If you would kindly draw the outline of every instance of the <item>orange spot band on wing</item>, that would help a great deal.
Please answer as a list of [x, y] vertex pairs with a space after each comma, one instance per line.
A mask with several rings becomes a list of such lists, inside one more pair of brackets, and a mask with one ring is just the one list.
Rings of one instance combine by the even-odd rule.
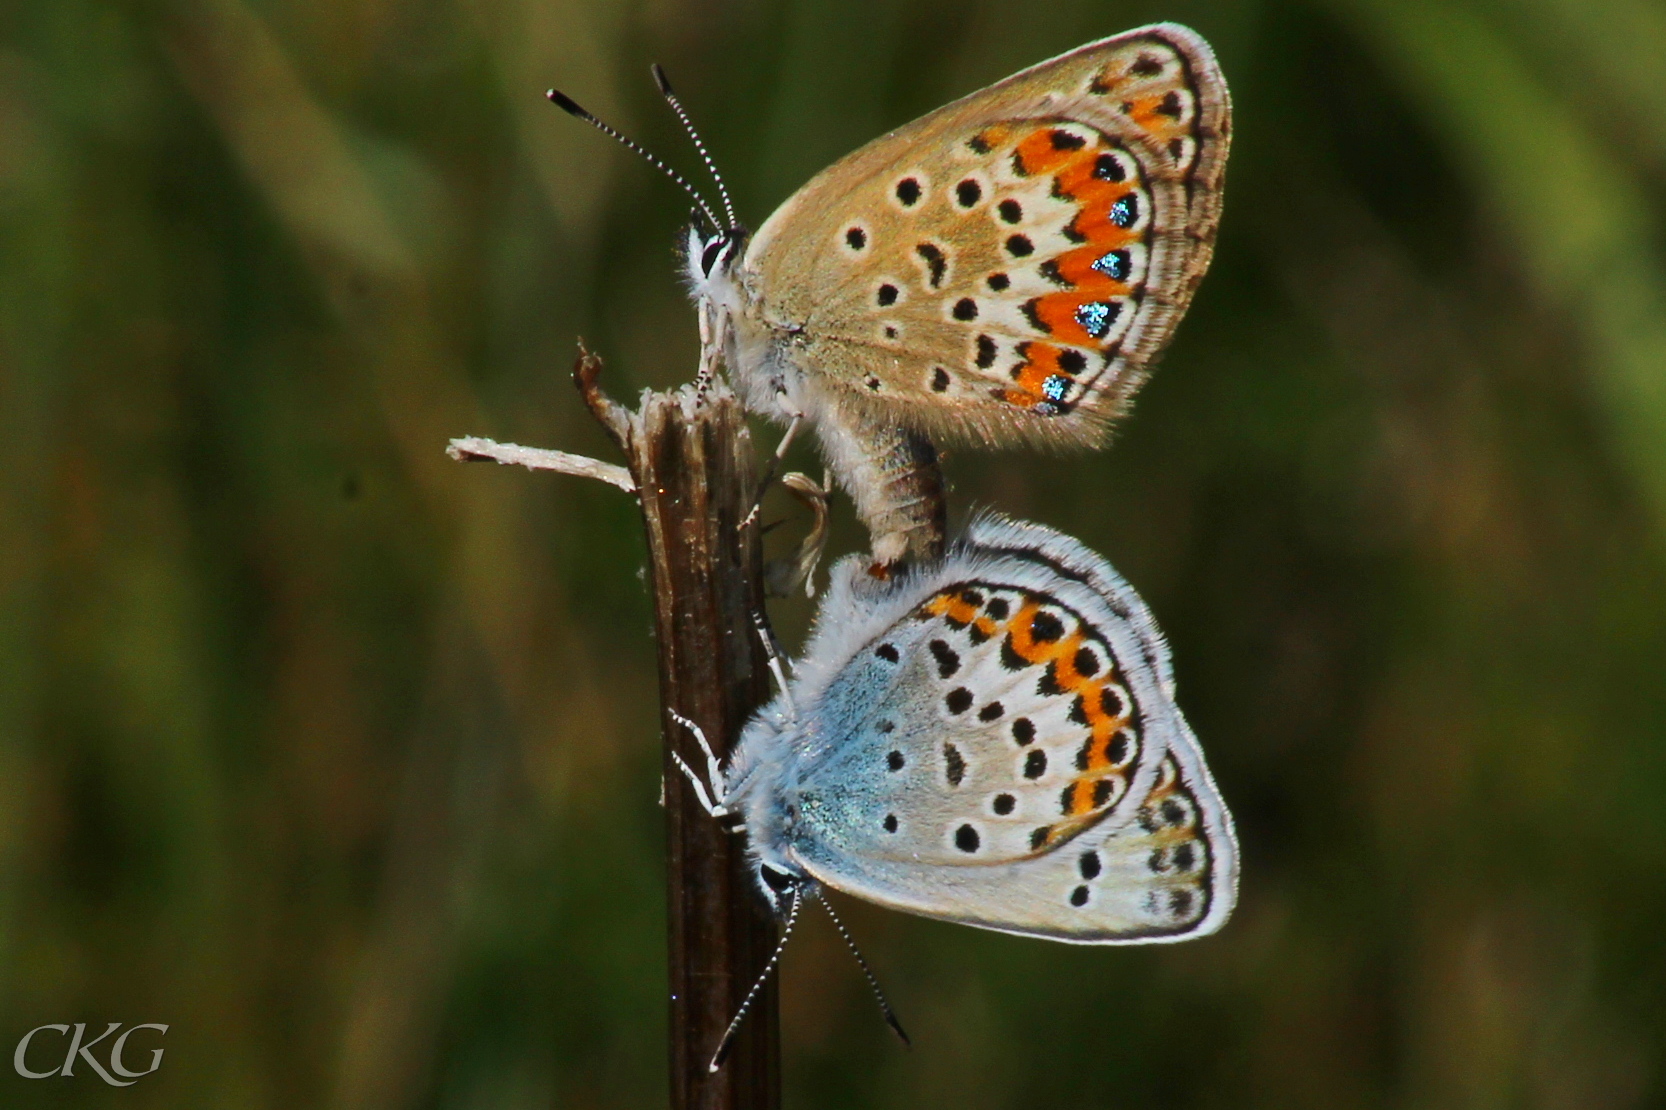
[[[1096, 336], [1083, 324], [1079, 311], [1087, 304], [1105, 305], [1108, 313], [1120, 313], [1135, 287], [1093, 267], [1105, 255], [1136, 242], [1140, 235], [1113, 222], [1112, 211], [1119, 201], [1133, 193], [1132, 203], [1138, 204], [1142, 199], [1136, 182], [1112, 180], [1098, 172], [1101, 156], [1110, 154], [1112, 146], [1096, 132], [1093, 140], [1075, 148], [1060, 146], [1054, 136], [1066, 134], [1080, 140], [1076, 132], [1062, 132], [1056, 127], [1044, 125], [1020, 140], [1014, 153], [1017, 166], [1027, 175], [1051, 173], [1056, 176], [1054, 194], [1075, 202], [1076, 211], [1069, 225], [1070, 234], [1082, 243], [1051, 260], [1057, 276], [1070, 284], [1070, 288], [1042, 295], [1025, 307], [1037, 326], [1064, 344], [1106, 350], [1113, 346], [1114, 318]], [[1018, 397], [1008, 397], [1012, 403], [1034, 405], [1041, 398], [1032, 396], [1027, 402]], [[1116, 164], [1126, 169], [1130, 163], [1124, 158]], [[1154, 110], [1159, 98], [1151, 98]]]
[[1129, 729], [1132, 706], [1127, 700], [1116, 663], [1102, 644], [1089, 642], [1081, 626], [1064, 633], [1053, 614], [1046, 616], [1053, 626], [1043, 633], [1039, 627], [1045, 605], [1037, 597], [1025, 596], [1008, 620], [998, 620], [984, 613], [983, 604], [969, 601], [972, 592], [958, 588], [941, 592], [922, 606], [923, 613], [940, 617], [959, 627], [974, 627], [982, 639], [1005, 634], [1005, 648], [1029, 665], [1047, 667], [1047, 679], [1061, 696], [1072, 699], [1072, 719], [1087, 726], [1090, 734], [1076, 760], [1079, 773], [1060, 791], [1060, 813], [1066, 819], [1050, 827], [1037, 846], [1040, 851], [1072, 837], [1091, 824], [1122, 796], [1127, 784], [1125, 769], [1137, 748], [1137, 739], [1131, 735], [1115, 760], [1112, 756], [1118, 734]]

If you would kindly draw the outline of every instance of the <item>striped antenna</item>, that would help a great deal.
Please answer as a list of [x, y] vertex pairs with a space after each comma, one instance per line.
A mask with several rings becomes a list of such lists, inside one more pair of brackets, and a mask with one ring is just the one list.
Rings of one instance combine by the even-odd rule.
[[873, 994], [882, 1012], [885, 1021], [906, 1047], [911, 1047], [912, 1043], [908, 1035], [901, 1025], [881, 988], [870, 966], [861, 953], [842, 921], [834, 911], [829, 901], [824, 895], [820, 900], [866, 977]]
[[727, 187], [706, 147], [686, 111], [675, 94], [663, 69], [657, 62], [650, 67], [657, 84], [663, 96], [681, 122], [717, 185], [725, 212], [728, 218], [728, 230], [734, 231], [739, 226]]
[[546, 95], [549, 100], [564, 111], [590, 124], [639, 155], [673, 180], [691, 197], [713, 228], [723, 228], [705, 200], [682, 175], [637, 143], [595, 116], [558, 90], [550, 89]]
[[792, 902], [784, 927], [782, 936], [776, 948], [741, 1004], [737, 1012], [723, 1035], [709, 1064], [708, 1071], [714, 1074], [720, 1069], [732, 1045], [734, 1037], [754, 1001], [778, 963], [795, 927], [801, 903], [800, 887], [796, 882], [791, 889]]

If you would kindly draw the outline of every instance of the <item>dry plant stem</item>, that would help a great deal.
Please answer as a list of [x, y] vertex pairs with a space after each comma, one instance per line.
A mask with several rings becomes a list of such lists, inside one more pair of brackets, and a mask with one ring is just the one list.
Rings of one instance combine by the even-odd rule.
[[479, 437], [464, 437], [451, 440], [446, 452], [451, 458], [461, 461], [492, 461], [504, 465], [513, 465], [535, 470], [552, 471], [604, 481], [628, 492], [636, 492], [636, 486], [627, 468], [582, 456], [560, 451], [505, 444]]
[[600, 360], [581, 352], [574, 378], [588, 406], [626, 454], [643, 511], [659, 655], [666, 815], [670, 1017], [670, 1105], [676, 1110], [766, 1110], [780, 1105], [777, 997], [774, 981], [766, 985], [719, 1072], [706, 1070], [713, 1050], [775, 945], [776, 923], [746, 873], [742, 838], [730, 835], [701, 808], [673, 760], [673, 751], [692, 763], [702, 759], [692, 735], [669, 716], [673, 710], [700, 725], [721, 757], [768, 693], [766, 659], [752, 616], [763, 611], [762, 564], [758, 528], [736, 528], [751, 507], [756, 482], [753, 454], [739, 403], [722, 385], [645, 394], [635, 414], [607, 398], [595, 384]]

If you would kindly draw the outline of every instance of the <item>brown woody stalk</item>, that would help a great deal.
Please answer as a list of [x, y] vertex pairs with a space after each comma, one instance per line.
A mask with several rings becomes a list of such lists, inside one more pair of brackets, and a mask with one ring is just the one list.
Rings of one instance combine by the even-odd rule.
[[[743, 838], [728, 833], [702, 808], [671, 757], [675, 750], [694, 769], [707, 766], [694, 738], [670, 716], [673, 711], [701, 726], [720, 758], [768, 693], [767, 662], [752, 617], [763, 612], [763, 575], [758, 528], [738, 528], [751, 507], [757, 483], [754, 458], [741, 407], [725, 386], [645, 394], [636, 413], [609, 399], [596, 385], [601, 360], [581, 350], [574, 377], [587, 406], [624, 452], [643, 513], [659, 663], [667, 841], [670, 1105], [675, 1110], [774, 1110], [780, 1101], [777, 993], [773, 981], [760, 992], [721, 1069], [710, 1073], [707, 1065], [725, 1029], [775, 946], [777, 924], [745, 873]], [[576, 456], [472, 439], [452, 442], [453, 458], [494, 461], [591, 477], [629, 488], [619, 467]]]

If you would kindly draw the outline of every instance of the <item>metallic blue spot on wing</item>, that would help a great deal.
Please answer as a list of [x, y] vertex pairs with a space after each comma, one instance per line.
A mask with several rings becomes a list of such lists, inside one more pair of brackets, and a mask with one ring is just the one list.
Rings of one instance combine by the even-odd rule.
[[1091, 264], [1091, 268], [1117, 281], [1126, 281], [1131, 273], [1132, 267], [1131, 253], [1126, 250], [1113, 250], [1102, 256]]
[[1109, 302], [1090, 302], [1077, 307], [1076, 320], [1090, 336], [1096, 339], [1103, 338], [1119, 314], [1121, 305]]

